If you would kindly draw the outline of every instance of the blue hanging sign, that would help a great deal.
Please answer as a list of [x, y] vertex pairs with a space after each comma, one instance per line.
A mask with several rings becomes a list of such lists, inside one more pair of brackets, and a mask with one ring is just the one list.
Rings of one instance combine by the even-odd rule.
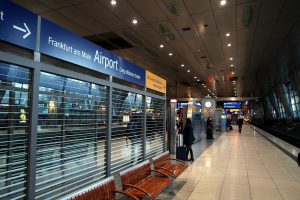
[[37, 23], [37, 15], [25, 9], [7, 1], [1, 1], [0, 2], [0, 40], [1, 40], [20, 46], [33, 50], [37, 49], [36, 48]]
[[130, 62], [122, 58], [79, 36], [73, 33], [68, 31], [57, 25], [47, 20], [42, 18], [41, 23], [40, 51], [41, 53], [57, 58], [94, 70], [133, 83], [137, 84], [141, 86], [145, 86], [145, 70]]

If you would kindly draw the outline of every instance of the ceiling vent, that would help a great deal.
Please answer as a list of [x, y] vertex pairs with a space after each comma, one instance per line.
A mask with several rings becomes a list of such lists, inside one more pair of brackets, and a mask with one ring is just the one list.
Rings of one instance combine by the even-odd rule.
[[192, 29], [189, 27], [186, 27], [182, 28], [182, 31], [190, 31]]
[[116, 34], [112, 32], [106, 32], [108, 33], [103, 33], [95, 35], [87, 36], [86, 39], [108, 50], [113, 50], [124, 49], [133, 48], [133, 46], [125, 40]]

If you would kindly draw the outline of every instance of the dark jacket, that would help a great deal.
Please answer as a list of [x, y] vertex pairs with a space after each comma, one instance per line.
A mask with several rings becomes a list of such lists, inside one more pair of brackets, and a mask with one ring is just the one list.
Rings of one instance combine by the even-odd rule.
[[183, 131], [183, 137], [184, 145], [189, 146], [191, 146], [193, 143], [195, 139], [193, 133], [193, 128], [191, 127], [185, 127]]
[[244, 119], [240, 118], [238, 120], [238, 126], [242, 126], [243, 124], [243, 120]]

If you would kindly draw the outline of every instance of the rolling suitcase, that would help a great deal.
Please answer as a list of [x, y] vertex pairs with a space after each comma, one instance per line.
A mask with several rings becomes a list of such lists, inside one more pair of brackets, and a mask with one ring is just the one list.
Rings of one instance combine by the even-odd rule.
[[183, 146], [178, 146], [176, 149], [176, 159], [177, 159], [181, 160], [186, 161], [186, 148]]

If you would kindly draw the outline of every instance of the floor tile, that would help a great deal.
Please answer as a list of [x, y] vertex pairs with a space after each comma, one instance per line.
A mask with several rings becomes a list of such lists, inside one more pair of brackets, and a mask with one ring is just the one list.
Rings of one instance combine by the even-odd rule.
[[219, 200], [219, 195], [208, 194], [204, 193], [194, 192], [189, 196], [188, 200]]
[[224, 184], [222, 189], [221, 196], [238, 197], [242, 197], [249, 198], [251, 197], [250, 194], [249, 186], [245, 186], [232, 184]]
[[282, 196], [276, 188], [270, 188], [264, 187], [266, 188], [258, 187], [250, 187], [251, 193], [251, 195], [253, 199], [262, 200], [283, 200]]
[[250, 187], [251, 186], [265, 188], [276, 188], [276, 186], [273, 182], [272, 179], [260, 178], [250, 177], [249, 180]]
[[279, 189], [280, 192], [284, 199], [285, 200], [299, 200], [300, 198], [300, 192], [298, 191], [283, 189]]

